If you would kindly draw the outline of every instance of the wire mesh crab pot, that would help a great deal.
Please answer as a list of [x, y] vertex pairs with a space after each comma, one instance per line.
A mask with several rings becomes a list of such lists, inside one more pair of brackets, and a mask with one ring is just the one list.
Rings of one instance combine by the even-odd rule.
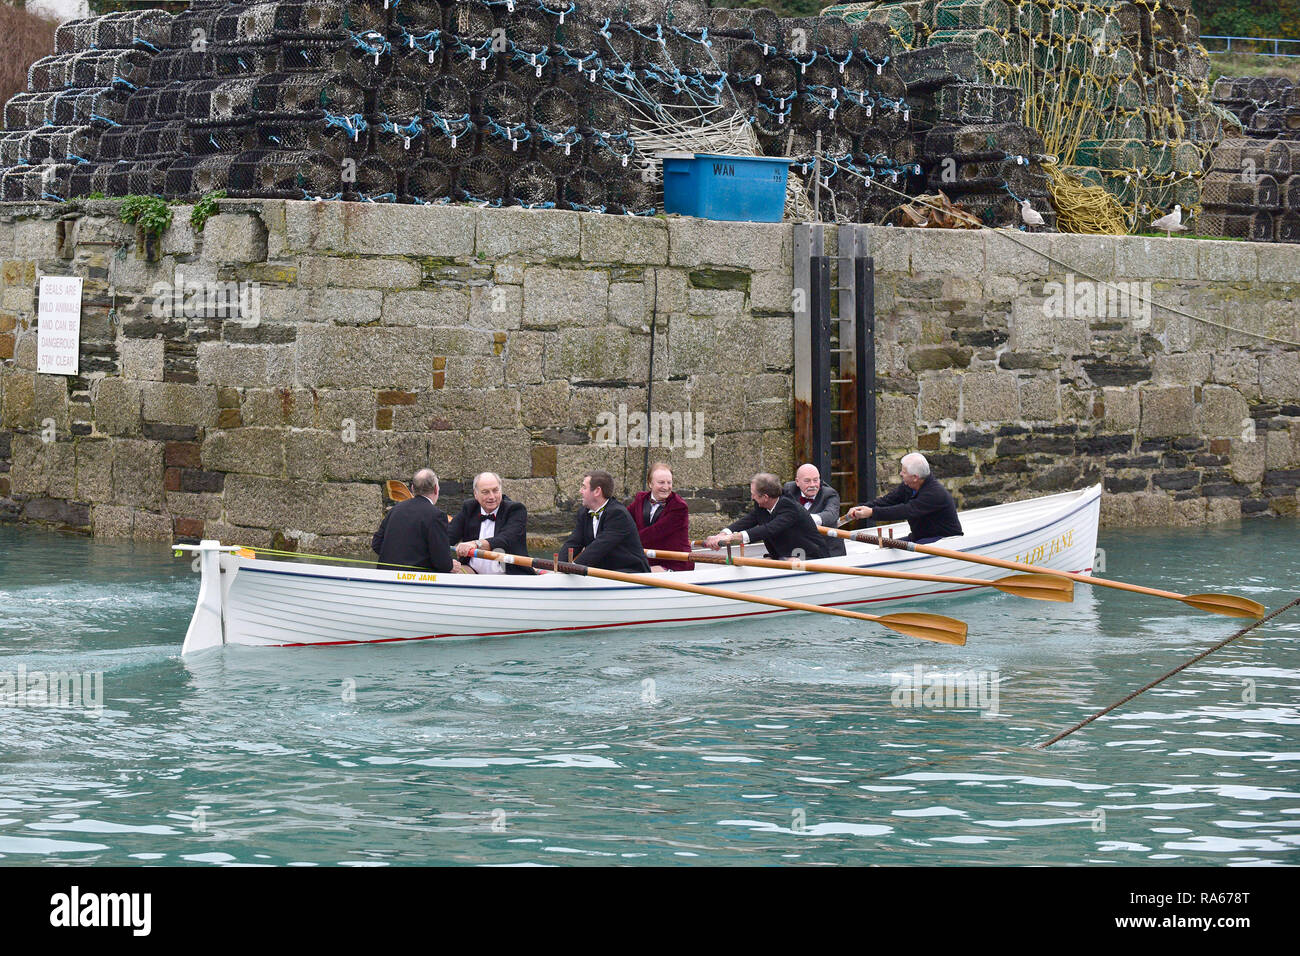
[[476, 152], [479, 138], [479, 130], [466, 115], [464, 118], [426, 123], [424, 140], [425, 154], [449, 167], [458, 167]]
[[353, 35], [372, 33], [385, 34], [391, 22], [392, 14], [391, 5], [382, 0], [347, 0], [342, 6], [342, 25], [344, 30]]
[[168, 158], [193, 152], [192, 136], [189, 129], [183, 121], [162, 121], [144, 125], [140, 130], [137, 145], [137, 154], [143, 157]]
[[615, 68], [640, 62], [640, 36], [625, 23], [613, 22], [599, 32], [595, 38], [597, 42], [593, 48], [606, 63]]
[[588, 167], [584, 167], [562, 181], [560, 193], [560, 204], [579, 210], [602, 210], [608, 204], [608, 189], [605, 179], [594, 170]]
[[1277, 180], [1267, 173], [1246, 175], [1223, 172], [1209, 172], [1202, 181], [1201, 188], [1202, 200], [1207, 207], [1236, 212], [1278, 209], [1282, 207], [1282, 197]]
[[373, 126], [370, 132], [370, 150], [394, 169], [405, 169], [418, 158], [422, 158], [424, 151], [424, 129], [417, 121], [401, 127], [391, 122], [383, 122]]
[[535, 127], [532, 131], [533, 152], [535, 159], [550, 171], [552, 178], [566, 177], [574, 174], [584, 162], [584, 142], [580, 134], [572, 127], [562, 130]]
[[100, 164], [92, 162], [87, 162], [75, 166], [70, 176], [69, 187], [69, 194], [71, 198], [81, 198], [88, 197], [92, 192], [101, 191], [96, 189], [93, 184], [95, 174]]
[[330, 73], [347, 77], [363, 88], [372, 89], [392, 72], [393, 57], [387, 54], [373, 55], [357, 46], [331, 42], [299, 42], [280, 46], [280, 65], [282, 70], [288, 72]]
[[507, 10], [501, 19], [501, 35], [514, 49], [532, 53], [544, 53], [555, 43], [558, 23], [558, 14], [552, 14], [539, 5], [525, 0], [516, 4], [513, 12]]
[[455, 178], [455, 170], [439, 161], [428, 157], [417, 159], [409, 168], [406, 177], [403, 197], [409, 201], [432, 202], [450, 197], [453, 193]]
[[240, 198], [302, 198], [303, 194], [298, 178], [300, 166], [306, 156], [302, 153], [283, 151], [249, 150], [235, 156], [230, 166], [227, 191], [230, 196]]
[[182, 68], [184, 64], [184, 55], [182, 51], [170, 50], [163, 50], [151, 58], [149, 65], [149, 83], [154, 86], [161, 86], [171, 81], [182, 78]]
[[72, 85], [69, 79], [72, 66], [81, 54], [61, 55], [56, 54], [40, 58], [29, 66], [27, 74], [27, 87], [29, 91], [42, 92], [60, 90]]
[[920, 94], [947, 84], [957, 82], [973, 83], [978, 81], [979, 70], [973, 46], [969, 44], [949, 43], [919, 49], [898, 55], [892, 60], [909, 95]]
[[528, 122], [529, 104], [526, 95], [512, 84], [503, 81], [492, 84], [474, 97], [474, 113], [476, 120], [482, 123], [490, 120], [506, 126], [517, 126]]
[[1110, 139], [1104, 140], [1079, 142], [1074, 159], [1077, 164], [1112, 170], [1141, 170], [1148, 166], [1148, 150], [1144, 142], [1138, 139]]
[[[307, 2], [277, 2], [273, 26], [273, 34], [276, 39], [325, 38], [343, 39], [347, 34], [344, 24], [345, 5], [327, 0], [307, 0]], [[415, 0], [403, 0], [402, 7], [418, 5]], [[435, 6], [440, 21], [441, 10]]]
[[629, 105], [623, 98], [611, 90], [602, 88], [593, 90], [589, 101], [585, 103], [579, 102], [578, 125], [580, 129], [599, 131], [608, 134], [626, 130], [631, 125], [631, 114]]
[[444, 8], [443, 31], [471, 44], [491, 43], [493, 32], [500, 24], [493, 6], [481, 0], [456, 0]]
[[0, 167], [7, 167], [27, 164], [27, 142], [31, 131], [21, 130], [0, 131]]
[[1288, 212], [1275, 217], [1275, 226], [1274, 241], [1288, 243], [1300, 243], [1300, 213]]
[[487, 156], [480, 155], [467, 160], [460, 168], [457, 182], [459, 198], [475, 201], [497, 202], [505, 198], [507, 189], [507, 177], [500, 167]]
[[539, 161], [533, 160], [524, 163], [514, 170], [510, 177], [508, 200], [524, 207], [553, 207], [556, 203], [559, 191], [557, 178], [554, 172]]
[[64, 54], [87, 49], [93, 44], [97, 28], [97, 17], [82, 17], [68, 20], [58, 25], [55, 30], [54, 37], [56, 54]]
[[251, 121], [242, 120], [235, 123], [223, 125], [212, 125], [191, 128], [192, 147], [195, 154], [206, 155], [217, 153], [238, 153], [256, 146], [256, 128]]
[[1247, 213], [1237, 213], [1222, 211], [1207, 207], [1202, 212], [1198, 220], [1200, 231], [1207, 235], [1218, 236], [1264, 242], [1272, 241], [1274, 234], [1274, 217], [1267, 212]]
[[256, 124], [257, 146], [262, 149], [312, 152], [334, 160], [341, 160], [346, 157], [359, 158], [369, 146], [369, 131], [350, 130], [340, 125], [327, 123], [323, 120], [306, 120], [302, 121], [260, 122]]
[[213, 53], [213, 73], [218, 77], [238, 77], [263, 74], [278, 71], [280, 63], [279, 49], [275, 47], [265, 46], [239, 46], [216, 49]]
[[622, 175], [609, 183], [609, 200], [607, 204], [607, 211], [627, 213], [635, 215], [653, 211], [658, 204], [661, 193], [652, 178], [642, 175], [643, 172], [651, 172], [651, 167], [643, 167], [629, 174]]
[[378, 87], [375, 94], [374, 115], [382, 114], [405, 122], [418, 115], [423, 109], [425, 102], [425, 91], [416, 81], [400, 77], [387, 77]]
[[587, 139], [586, 163], [584, 168], [588, 168], [605, 182], [613, 182], [639, 167], [641, 158], [634, 139], [625, 132], [616, 134], [595, 133]]
[[574, 94], [565, 89], [552, 86], [542, 90], [533, 97], [528, 105], [527, 114], [528, 120], [535, 125], [554, 130], [561, 130], [581, 125], [585, 118], [583, 110]]
[[[178, 80], [170, 82], [165, 86], [155, 91], [152, 104], [154, 112], [153, 117], [159, 119], [184, 119], [185, 109], [191, 83], [187, 81]], [[132, 98], [128, 106], [128, 119], [133, 119], [133, 114], [137, 101], [141, 101], [142, 106], [146, 105], [143, 97], [137, 96]], [[139, 115], [140, 119], [135, 121], [143, 121], [145, 114], [142, 110]]]
[[234, 78], [206, 80], [193, 84], [185, 102], [185, 118], [191, 125], [198, 126], [215, 124], [226, 125], [240, 121], [252, 114], [254, 93], [259, 87], [259, 80], [255, 77]]

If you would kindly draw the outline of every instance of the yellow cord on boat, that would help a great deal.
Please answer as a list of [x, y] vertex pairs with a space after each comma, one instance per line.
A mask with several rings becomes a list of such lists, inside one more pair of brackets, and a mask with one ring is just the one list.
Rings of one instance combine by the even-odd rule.
[[[241, 551], [254, 552], [258, 554], [298, 558], [307, 558], [324, 561], [330, 561], [348, 563], [355, 565], [365, 565], [371, 563], [360, 559], [307, 553], [246, 546], [241, 546]], [[430, 568], [424, 567], [383, 563], [381, 567], [386, 568], [408, 569], [429, 572]], [[251, 557], [253, 555], [240, 555]]]

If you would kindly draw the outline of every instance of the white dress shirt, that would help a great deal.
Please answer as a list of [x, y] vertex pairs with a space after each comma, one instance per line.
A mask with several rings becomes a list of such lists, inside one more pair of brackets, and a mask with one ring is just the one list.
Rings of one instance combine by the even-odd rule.
[[[503, 562], [479, 558], [472, 558], [469, 563], [472, 569], [479, 574], [505, 574], [505, 566]], [[496, 521], [484, 517], [481, 523], [479, 540], [487, 541], [494, 535]]]

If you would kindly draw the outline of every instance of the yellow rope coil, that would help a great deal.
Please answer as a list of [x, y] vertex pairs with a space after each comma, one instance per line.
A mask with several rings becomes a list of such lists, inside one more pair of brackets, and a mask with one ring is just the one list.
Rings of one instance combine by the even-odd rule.
[[1048, 179], [1048, 191], [1058, 215], [1057, 226], [1063, 232], [1106, 235], [1124, 235], [1130, 231], [1124, 208], [1117, 199], [1100, 186], [1086, 186], [1078, 179], [1063, 172], [1055, 165], [1044, 164]]

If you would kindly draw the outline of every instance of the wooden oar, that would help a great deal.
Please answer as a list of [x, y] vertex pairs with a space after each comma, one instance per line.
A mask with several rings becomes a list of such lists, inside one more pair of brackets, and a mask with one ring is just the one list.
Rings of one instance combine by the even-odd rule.
[[385, 484], [385, 488], [388, 496], [392, 501], [398, 502], [412, 498], [413, 496], [409, 489], [403, 482], [396, 480], [388, 480]]
[[646, 586], [657, 587], [789, 609], [820, 613], [873, 622], [903, 634], [925, 640], [960, 646], [966, 644], [967, 626], [964, 622], [948, 617], [924, 613], [899, 613], [880, 616], [794, 601], [741, 593], [678, 581], [671, 581], [642, 574], [633, 574], [573, 564], [476, 549], [472, 556], [527, 567], [537, 567], [571, 574], [584, 575]]
[[849, 532], [819, 527], [819, 531], [825, 534], [897, 549], [938, 556], [1017, 571], [1050, 575], [1070, 579], [1076, 582], [1122, 590], [1179, 601], [1203, 611], [1229, 616], [1253, 619], [1261, 618], [1266, 611], [1263, 605], [1250, 599], [1230, 594], [1208, 593], [1188, 595], [1157, 589], [1029, 564], [888, 538], [866, 531]]
[[690, 562], [770, 568], [955, 584], [971, 587], [992, 587], [1006, 593], [1025, 598], [1059, 602], [1070, 602], [1073, 598], [1073, 582], [1065, 579], [1039, 574], [1014, 575], [994, 580], [986, 580], [964, 577], [850, 567], [803, 560], [799, 561], [738, 557], [727, 558], [722, 556], [660, 550], [644, 549], [648, 558]]

